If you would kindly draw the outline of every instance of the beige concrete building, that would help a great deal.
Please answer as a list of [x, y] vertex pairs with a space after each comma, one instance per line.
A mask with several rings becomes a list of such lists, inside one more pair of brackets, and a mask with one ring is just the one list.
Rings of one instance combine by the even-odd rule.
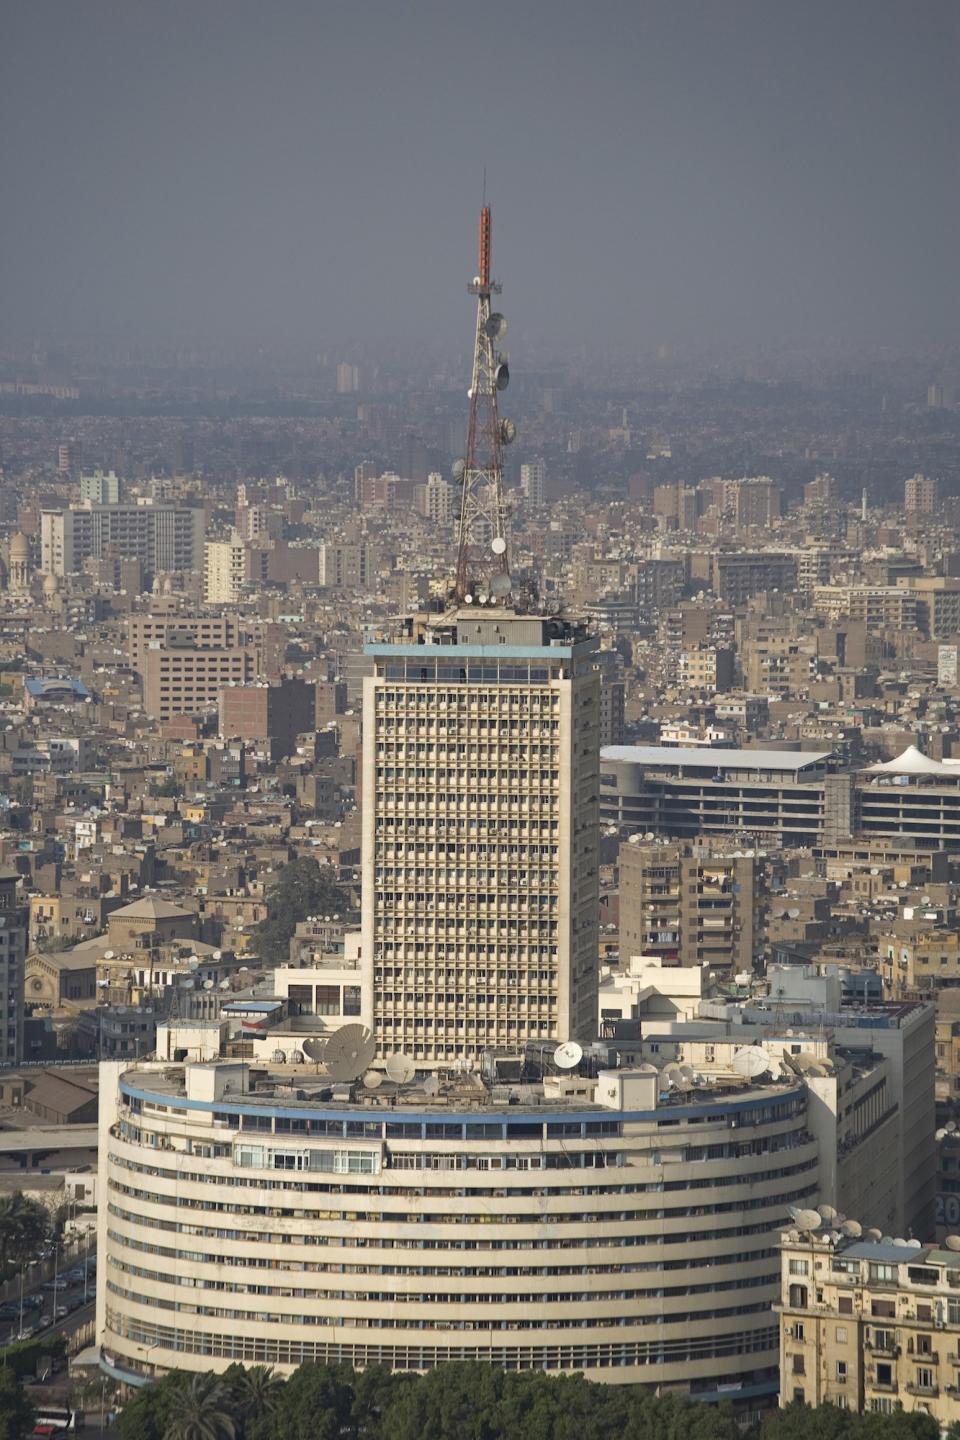
[[622, 844], [619, 851], [621, 955], [626, 959], [635, 955], [660, 956], [666, 964], [704, 966], [726, 973], [752, 970], [757, 933], [756, 915], [763, 872], [763, 857], [755, 854], [724, 852], [722, 847], [665, 842], [644, 844], [637, 839]]
[[825, 1227], [812, 1233], [796, 1229], [785, 1232], [781, 1244], [781, 1405], [801, 1401], [814, 1406], [829, 1403], [848, 1410], [887, 1414], [899, 1409], [931, 1415], [945, 1429], [960, 1418], [960, 1252], [898, 1239], [859, 1239]]
[[241, 536], [235, 534], [231, 539], [219, 541], [207, 541], [204, 550], [204, 600], [207, 605], [238, 604], [249, 591], [252, 584], [267, 579], [269, 551], [247, 543]]
[[[135, 1382], [170, 1369], [221, 1370], [237, 1360], [289, 1369], [308, 1361], [424, 1371], [451, 1360], [582, 1373], [594, 1381], [643, 1384], [715, 1400], [741, 1397], [748, 1407], [777, 1392], [778, 1328], [771, 1308], [780, 1290], [776, 1236], [787, 1206], [815, 1203], [818, 1155], [806, 1125], [806, 1096], [800, 1082], [758, 1089], [749, 1083], [660, 1098], [656, 1075], [603, 1069], [595, 1080], [574, 1073], [519, 1087], [491, 1086], [477, 1078], [441, 1079], [436, 1088], [351, 1085], [335, 1103], [318, 1099], [329, 1081], [258, 1079], [241, 1063], [190, 1063], [119, 1063], [101, 1066], [98, 1345], [107, 1373]], [[176, 1039], [163, 1053], [176, 1056], [184, 1049]]]
[[596, 643], [570, 622], [493, 607], [464, 609], [454, 614], [417, 617], [391, 642], [366, 646], [376, 671], [364, 681], [362, 954], [373, 998], [372, 1022], [382, 1051], [405, 1050], [422, 1060], [446, 1060], [529, 1039], [594, 1038], [597, 996], [599, 677], [592, 664]]

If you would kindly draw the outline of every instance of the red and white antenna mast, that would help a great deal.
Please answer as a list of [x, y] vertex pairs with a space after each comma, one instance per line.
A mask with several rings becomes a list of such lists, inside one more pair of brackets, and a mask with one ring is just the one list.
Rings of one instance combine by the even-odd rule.
[[516, 436], [514, 422], [498, 418], [497, 395], [509, 382], [508, 358], [495, 347], [506, 331], [506, 317], [491, 309], [491, 295], [501, 293], [502, 286], [491, 279], [491, 210], [485, 204], [480, 213], [478, 274], [467, 289], [477, 296], [476, 328], [471, 386], [467, 452], [464, 460], [456, 462], [453, 475], [461, 484], [459, 539], [454, 599], [458, 602], [481, 597], [505, 598], [511, 590], [508, 538], [502, 484], [502, 447]]

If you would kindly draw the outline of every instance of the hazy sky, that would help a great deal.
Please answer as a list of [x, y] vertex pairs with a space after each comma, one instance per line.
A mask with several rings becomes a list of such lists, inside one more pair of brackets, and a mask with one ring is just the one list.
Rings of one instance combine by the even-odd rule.
[[438, 0], [7, 0], [0, 26], [0, 333], [231, 335], [326, 343], [410, 334], [467, 343], [471, 309], [463, 287], [475, 269], [475, 224], [485, 163], [494, 215], [494, 270], [506, 282], [502, 306], [529, 343], [733, 336], [943, 337], [960, 321], [960, 5], [954, 0]]

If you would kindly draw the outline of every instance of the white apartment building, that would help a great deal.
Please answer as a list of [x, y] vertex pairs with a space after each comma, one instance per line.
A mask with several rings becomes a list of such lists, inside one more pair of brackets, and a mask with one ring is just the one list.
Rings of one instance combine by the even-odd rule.
[[140, 559], [149, 572], [200, 569], [207, 516], [202, 508], [149, 502], [138, 504], [89, 504], [64, 510], [41, 511], [41, 568], [46, 575], [63, 576], [80, 572], [87, 558], [102, 559], [110, 546], [123, 557]]
[[464, 608], [454, 614], [415, 617], [391, 643], [368, 644], [375, 672], [364, 680], [362, 954], [373, 1011], [363, 1019], [374, 1027], [382, 1053], [405, 1049], [418, 1059], [444, 1061], [528, 1039], [593, 1039], [596, 1016], [598, 941], [599, 677], [592, 665], [596, 642], [573, 623], [494, 607]]
[[521, 491], [528, 505], [533, 508], [540, 508], [545, 504], [546, 490], [546, 469], [545, 460], [540, 456], [520, 466], [520, 485]]
[[268, 551], [251, 545], [235, 532], [229, 540], [206, 542], [204, 549], [204, 602], [209, 605], [236, 604], [243, 600], [250, 582], [266, 578]]

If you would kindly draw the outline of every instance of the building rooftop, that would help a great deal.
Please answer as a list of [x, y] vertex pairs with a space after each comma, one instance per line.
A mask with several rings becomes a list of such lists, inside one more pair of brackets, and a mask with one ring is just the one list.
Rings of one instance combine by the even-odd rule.
[[708, 769], [714, 772], [735, 769], [798, 771], [820, 766], [833, 757], [833, 751], [794, 751], [658, 746], [624, 746], [605, 746], [601, 751], [601, 760], [623, 762], [641, 765]]

